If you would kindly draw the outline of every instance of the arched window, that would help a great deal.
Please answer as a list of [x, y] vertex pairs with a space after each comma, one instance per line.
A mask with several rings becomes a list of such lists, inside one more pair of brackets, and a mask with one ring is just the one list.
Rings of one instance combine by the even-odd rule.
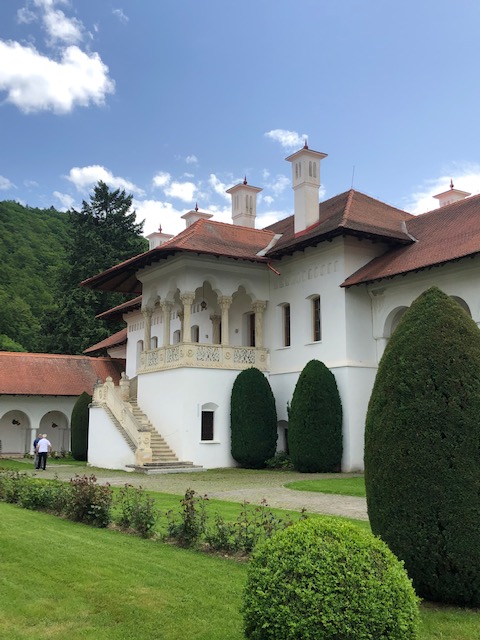
[[457, 296], [449, 296], [460, 305], [469, 316], [470, 317], [472, 317], [472, 315], [469, 307], [467, 303], [461, 298]]
[[309, 177], [312, 177], [313, 173], [312, 168], [312, 161], [309, 161]]
[[321, 341], [322, 337], [321, 326], [321, 304], [319, 295], [315, 295], [310, 298], [311, 302], [312, 333], [312, 338], [313, 342], [317, 342]]
[[180, 339], [181, 333], [179, 329], [173, 332], [173, 344], [176, 344], [180, 343]]
[[158, 337], [156, 336], [152, 336], [154, 337], [151, 337], [150, 345], [150, 349], [157, 349], [158, 347]]
[[207, 403], [201, 406], [201, 442], [210, 442], [214, 441], [215, 437], [215, 412], [217, 408], [218, 410], [218, 405], [211, 403]]
[[199, 341], [199, 326], [197, 325], [193, 325], [191, 328], [191, 342], [198, 343]]
[[143, 340], [138, 340], [136, 346], [136, 362], [137, 368], [140, 366], [141, 362], [141, 355], [143, 351]]

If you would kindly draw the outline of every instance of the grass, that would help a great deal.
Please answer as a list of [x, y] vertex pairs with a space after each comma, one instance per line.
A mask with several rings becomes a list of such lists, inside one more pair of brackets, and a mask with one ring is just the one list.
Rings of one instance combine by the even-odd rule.
[[[5, 469], [23, 471], [32, 470], [34, 467], [34, 462], [33, 458], [22, 458], [20, 459], [0, 459], [0, 469]], [[56, 459], [48, 456], [47, 463], [47, 468], [49, 465], [56, 466], [64, 466], [66, 465], [74, 467], [84, 467], [86, 463], [81, 461], [77, 461], [70, 458], [60, 458]]]
[[[149, 640], [179, 640], [185, 638], [196, 640], [238, 640], [243, 638], [240, 611], [242, 589], [246, 578], [246, 565], [156, 542], [146, 541], [113, 531], [95, 529], [41, 513], [23, 510], [0, 502], [0, 636], [14, 640], [65, 640], [132, 640], [138, 638]], [[480, 611], [423, 604], [421, 612], [422, 622], [420, 640], [480, 640]]]
[[366, 497], [365, 484], [363, 476], [354, 476], [350, 477], [318, 479], [314, 480], [303, 480], [286, 483], [285, 486], [289, 488], [301, 491], [318, 492], [323, 493], [362, 497]]

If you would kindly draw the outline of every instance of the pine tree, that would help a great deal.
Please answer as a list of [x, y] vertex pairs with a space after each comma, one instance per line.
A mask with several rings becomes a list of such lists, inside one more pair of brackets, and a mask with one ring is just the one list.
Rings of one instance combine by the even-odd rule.
[[427, 599], [479, 607], [480, 602], [480, 332], [475, 323], [456, 302], [435, 287], [423, 293], [405, 314], [390, 341], [380, 362], [367, 413], [365, 440], [365, 476], [369, 517], [373, 532], [381, 536], [405, 565], [419, 594]]
[[289, 423], [288, 438], [290, 455], [295, 468], [302, 472], [326, 472], [339, 471], [341, 466], [342, 450], [342, 412], [341, 401], [334, 376], [324, 364], [317, 360], [311, 360], [304, 367], [297, 382], [289, 411]]
[[265, 461], [275, 454], [277, 438], [277, 419], [274, 396], [268, 381], [261, 371], [253, 367], [241, 372], [237, 377], [233, 386], [231, 398], [231, 449], [232, 457], [242, 466], [248, 468], [261, 468], [265, 466]]
[[81, 354], [87, 347], [100, 341], [121, 328], [122, 325], [108, 326], [103, 322], [96, 320], [95, 316], [125, 301], [125, 297], [121, 294], [93, 291], [79, 286], [80, 282], [123, 261], [146, 250], [146, 240], [141, 236], [143, 223], [135, 223], [135, 211], [131, 211], [133, 197], [118, 189], [112, 192], [105, 183], [100, 181], [94, 188], [89, 202], [83, 201], [81, 212], [72, 210], [69, 217], [72, 229], [72, 234], [67, 249], [67, 258], [69, 267], [63, 277], [63, 290], [57, 305], [46, 314], [43, 320], [45, 339], [44, 350], [54, 353]]

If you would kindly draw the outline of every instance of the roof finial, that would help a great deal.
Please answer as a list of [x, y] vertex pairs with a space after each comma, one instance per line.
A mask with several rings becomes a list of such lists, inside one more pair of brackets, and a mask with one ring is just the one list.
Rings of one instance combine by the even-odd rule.
[[245, 185], [247, 185], [247, 180], [246, 175], [245, 175], [243, 183]]
[[199, 208], [198, 207], [198, 203], [196, 203], [195, 207], [195, 211], [198, 212]]
[[454, 186], [453, 179], [451, 179], [450, 184], [450, 189], [454, 189]]
[[304, 141], [304, 149], [307, 149], [307, 151], [309, 147], [308, 146], [307, 138], [305, 138]]
[[160, 223], [159, 228], [158, 230], [160, 234], [162, 231], [162, 226]]

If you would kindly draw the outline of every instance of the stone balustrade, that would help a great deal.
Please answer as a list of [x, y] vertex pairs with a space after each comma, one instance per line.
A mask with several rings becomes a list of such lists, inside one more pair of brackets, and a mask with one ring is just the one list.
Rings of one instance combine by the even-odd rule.
[[180, 344], [166, 346], [155, 349], [143, 351], [141, 355], [140, 365], [138, 370], [138, 374], [183, 367], [240, 370], [255, 367], [262, 371], [267, 371], [269, 367], [269, 351], [264, 348], [204, 344], [198, 343], [178, 343]]

